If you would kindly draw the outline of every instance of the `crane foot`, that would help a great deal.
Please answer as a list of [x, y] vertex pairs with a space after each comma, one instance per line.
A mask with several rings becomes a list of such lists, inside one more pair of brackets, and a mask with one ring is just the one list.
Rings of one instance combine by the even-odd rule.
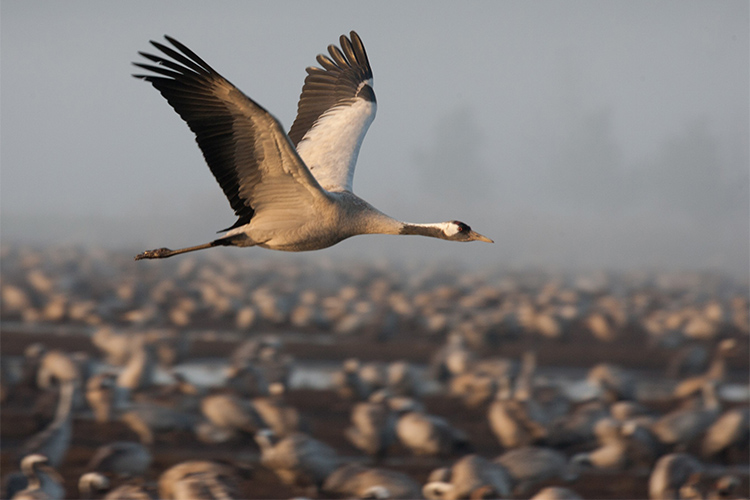
[[143, 252], [135, 256], [135, 260], [165, 258], [173, 255], [173, 251], [168, 248], [158, 248], [160, 249], [148, 250]]

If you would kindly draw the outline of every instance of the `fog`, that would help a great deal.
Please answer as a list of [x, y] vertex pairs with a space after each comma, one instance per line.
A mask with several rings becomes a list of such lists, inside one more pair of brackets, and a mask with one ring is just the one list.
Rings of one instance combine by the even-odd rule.
[[[138, 51], [149, 50], [148, 41], [168, 33], [188, 45], [237, 86], [290, 127], [307, 66], [342, 34], [354, 28], [364, 40], [373, 69], [379, 112], [361, 150], [353, 189], [387, 214], [413, 223], [460, 219], [497, 243], [454, 244], [425, 238], [357, 237], [324, 251], [333, 256], [449, 261], [469, 264], [555, 268], [672, 269], [712, 269], [747, 275], [750, 271], [750, 185], [749, 10], [747, 2], [315, 2], [41, 2], [4, 0], [0, 6], [0, 135], [0, 235], [4, 243], [96, 245], [136, 252], [161, 246], [175, 248], [208, 241], [236, 220], [184, 123], [153, 88], [129, 76]], [[269, 254], [263, 249], [227, 249], [251, 257]]]

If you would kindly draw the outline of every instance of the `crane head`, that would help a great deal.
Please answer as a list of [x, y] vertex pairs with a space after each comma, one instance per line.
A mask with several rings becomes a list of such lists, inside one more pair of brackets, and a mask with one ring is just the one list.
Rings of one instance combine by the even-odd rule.
[[454, 241], [466, 242], [471, 241], [481, 241], [490, 243], [494, 243], [494, 241], [472, 230], [471, 227], [461, 221], [453, 220], [442, 224], [443, 239]]

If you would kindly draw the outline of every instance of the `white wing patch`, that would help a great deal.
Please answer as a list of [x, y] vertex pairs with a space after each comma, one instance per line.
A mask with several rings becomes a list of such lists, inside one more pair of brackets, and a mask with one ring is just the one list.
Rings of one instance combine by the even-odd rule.
[[337, 191], [346, 190], [351, 192], [355, 166], [360, 147], [367, 131], [375, 116], [377, 103], [356, 97], [353, 102], [333, 107], [321, 115], [296, 146], [298, 153], [320, 185], [328, 191]]

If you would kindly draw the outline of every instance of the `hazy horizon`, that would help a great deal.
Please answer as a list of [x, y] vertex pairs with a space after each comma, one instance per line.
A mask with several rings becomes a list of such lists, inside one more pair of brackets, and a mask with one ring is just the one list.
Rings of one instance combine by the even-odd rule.
[[[289, 127], [293, 120], [306, 66], [315, 65], [315, 55], [353, 28], [362, 36], [373, 68], [378, 113], [361, 150], [354, 182], [355, 192], [389, 215], [415, 223], [460, 219], [497, 242], [462, 245], [424, 238], [356, 237], [327, 250], [332, 256], [451, 260], [468, 264], [603, 269], [713, 269], [750, 275], [750, 8], [747, 2], [500, 2], [318, 3], [204, 2], [53, 3], [4, 0], [0, 6], [0, 135], [0, 233], [3, 243], [71, 243], [137, 251], [163, 246], [174, 248], [208, 241], [236, 219], [186, 126], [153, 88], [130, 77], [137, 54], [165, 32], [179, 39]], [[244, 250], [248, 258], [268, 253], [261, 249]]]

